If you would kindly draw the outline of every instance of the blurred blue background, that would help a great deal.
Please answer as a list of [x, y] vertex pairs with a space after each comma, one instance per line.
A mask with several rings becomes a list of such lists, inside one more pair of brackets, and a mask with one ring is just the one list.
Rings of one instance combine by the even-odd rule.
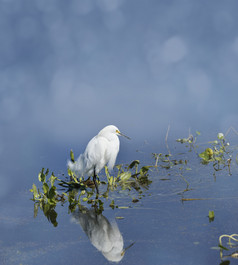
[[[28, 178], [28, 185], [32, 184], [33, 175], [43, 166], [53, 168], [56, 164], [65, 169], [69, 151], [72, 147], [77, 155], [83, 151], [88, 140], [107, 124], [114, 124], [124, 133], [128, 135], [139, 145], [145, 140], [163, 142], [169, 124], [176, 137], [187, 136], [188, 129], [206, 132], [224, 132], [231, 126], [236, 127], [238, 120], [237, 110], [238, 82], [238, 4], [237, 0], [217, 1], [207, 1], [173, 0], [169, 1], [151, 0], [20, 0], [0, 0], [0, 132], [1, 178], [0, 198], [7, 194], [15, 184]], [[130, 150], [124, 139], [122, 143], [124, 152]]]

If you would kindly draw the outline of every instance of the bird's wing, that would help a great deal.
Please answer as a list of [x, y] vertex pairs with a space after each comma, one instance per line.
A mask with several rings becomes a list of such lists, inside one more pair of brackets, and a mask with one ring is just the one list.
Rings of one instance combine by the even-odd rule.
[[110, 147], [108, 153], [108, 166], [109, 170], [112, 170], [115, 164], [116, 160], [119, 150], [119, 139], [118, 141], [114, 141], [110, 143]]
[[107, 164], [109, 159], [107, 154], [108, 144], [109, 144], [108, 140], [103, 137], [97, 135], [91, 139], [86, 148], [84, 153], [85, 163], [85, 173], [89, 175], [93, 175], [94, 166], [96, 170], [97, 175], [101, 169]]

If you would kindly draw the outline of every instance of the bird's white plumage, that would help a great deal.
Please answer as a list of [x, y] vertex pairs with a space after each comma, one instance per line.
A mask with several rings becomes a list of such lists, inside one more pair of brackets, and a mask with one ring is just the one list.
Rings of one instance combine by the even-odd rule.
[[94, 137], [90, 140], [83, 154], [81, 154], [75, 163], [68, 161], [68, 167], [73, 171], [82, 176], [82, 175], [93, 176], [94, 174], [94, 169], [97, 175], [106, 164], [111, 171], [115, 163], [119, 149], [120, 142], [119, 141], [118, 135], [122, 135], [117, 127], [113, 125], [110, 125], [105, 127]]

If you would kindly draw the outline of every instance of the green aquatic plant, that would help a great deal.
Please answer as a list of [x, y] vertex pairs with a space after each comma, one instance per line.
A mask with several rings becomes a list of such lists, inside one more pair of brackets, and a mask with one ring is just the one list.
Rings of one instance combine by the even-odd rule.
[[37, 188], [35, 184], [32, 185], [32, 189], [29, 190], [33, 193], [33, 201], [37, 201], [43, 203], [51, 205], [56, 205], [58, 196], [55, 185], [54, 186], [55, 180], [59, 180], [54, 175], [54, 173], [52, 173], [50, 177], [47, 179], [46, 179], [49, 173], [49, 169], [45, 170], [43, 167], [38, 176], [39, 181], [42, 183], [42, 192], [38, 189]]
[[196, 143], [197, 139], [197, 138], [201, 133], [198, 131], [196, 131], [196, 136], [194, 137], [189, 131], [189, 136], [186, 138], [180, 138], [176, 139], [176, 141], [182, 143], [182, 144], [185, 143], [190, 145], [194, 145]]
[[230, 169], [231, 159], [232, 157], [230, 151], [228, 150], [229, 144], [229, 142], [227, 142], [223, 133], [218, 133], [217, 138], [218, 139], [210, 142], [209, 141], [210, 146], [205, 149], [206, 150], [202, 152], [198, 155], [202, 160], [202, 164], [207, 164], [212, 163], [215, 171], [217, 171], [221, 170], [221, 166], [228, 167], [230, 174]]
[[215, 215], [213, 210], [209, 210], [208, 219], [209, 217], [209, 222], [213, 222], [215, 218]]
[[197, 130], [195, 138], [191, 133], [187, 138], [185, 138], [177, 139], [176, 141], [181, 143], [183, 144], [185, 143], [187, 147], [190, 147], [189, 151], [190, 151], [194, 150], [197, 155], [202, 159], [201, 163], [205, 165], [212, 163], [213, 167], [215, 171], [220, 171], [223, 165], [223, 167], [227, 167], [229, 171], [229, 174], [231, 174], [230, 169], [231, 161], [232, 155], [231, 157], [231, 152], [228, 148], [229, 146], [229, 142], [225, 139], [225, 135], [222, 133], [218, 133], [217, 135], [217, 139], [212, 141], [208, 141], [209, 146], [206, 147], [204, 151], [200, 152], [198, 152], [200, 145], [196, 143], [197, 141], [197, 136], [201, 135], [200, 134]]
[[[137, 203], [141, 198], [142, 191], [147, 189], [152, 182], [149, 178], [148, 172], [152, 166], [143, 166], [139, 167], [140, 163], [140, 160], [135, 160], [127, 166], [117, 165], [113, 175], [110, 175], [108, 168], [105, 165], [105, 174], [107, 178], [107, 181], [98, 181], [98, 185], [106, 186], [106, 191], [102, 192], [94, 197], [94, 182], [89, 178], [85, 179], [82, 175], [79, 179], [69, 168], [66, 177], [62, 174], [63, 178], [55, 176], [53, 171], [49, 177], [49, 169], [45, 170], [43, 167], [38, 175], [38, 179], [41, 184], [39, 189], [34, 183], [30, 191], [33, 195], [32, 200], [35, 202], [34, 207], [34, 217], [36, 217], [39, 209], [41, 209], [49, 221], [55, 226], [57, 226], [57, 214], [55, 210], [57, 204], [59, 203], [63, 204], [68, 203], [68, 208], [70, 212], [74, 211], [78, 205], [88, 204], [95, 208], [102, 213], [103, 210], [104, 200], [110, 200], [110, 192], [125, 191], [126, 189], [129, 193], [133, 190], [136, 191], [138, 195], [136, 199], [134, 192], [131, 201], [133, 203]], [[112, 208], [117, 208], [121, 206], [115, 205], [115, 200], [112, 199], [109, 205]], [[72, 150], [71, 149], [70, 156], [72, 161], [74, 157]]]
[[194, 135], [190, 133], [190, 129], [189, 131], [189, 133], [188, 137], [182, 138], [180, 138], [176, 139], [176, 141], [182, 144], [185, 144], [186, 147], [189, 147], [189, 152], [192, 152], [194, 150], [196, 153], [196, 148], [199, 146], [196, 144], [198, 136], [199, 136], [202, 134], [198, 131], [196, 131], [195, 137]]
[[[229, 167], [229, 173], [232, 156], [229, 148], [229, 144], [222, 133], [217, 134], [217, 140], [207, 143], [204, 151], [199, 154], [197, 150], [201, 148], [197, 143], [197, 137], [201, 134], [197, 132], [194, 138], [190, 133], [188, 138], [177, 139], [177, 141], [185, 145], [187, 151], [189, 146], [189, 157], [187, 152], [182, 152], [175, 154], [170, 152], [168, 147], [168, 154], [158, 153], [152, 153], [153, 159], [150, 165], [143, 165], [139, 160], [135, 160], [126, 165], [121, 164], [115, 166], [113, 172], [109, 172], [107, 166], [104, 167], [104, 174], [105, 178], [96, 179], [97, 184], [100, 188], [100, 194], [95, 194], [95, 183], [89, 178], [83, 176], [77, 177], [75, 173], [68, 168], [67, 174], [56, 177], [53, 172], [50, 174], [48, 169], [42, 168], [38, 175], [39, 185], [33, 184], [30, 190], [33, 196], [34, 206], [34, 216], [36, 217], [39, 209], [43, 211], [48, 220], [55, 225], [57, 225], [57, 220], [56, 206], [59, 204], [68, 205], [68, 210], [72, 212], [80, 205], [88, 205], [96, 208], [102, 212], [105, 204], [113, 209], [123, 207], [128, 208], [139, 202], [142, 198], [148, 194], [148, 190], [152, 183], [151, 174], [160, 180], [167, 181], [180, 179], [186, 186], [175, 192], [180, 195], [195, 188], [190, 183], [191, 178], [190, 173], [193, 168], [191, 165], [191, 155], [194, 155], [195, 160], [197, 167], [201, 166], [200, 161], [205, 165], [212, 164], [215, 170], [221, 170], [225, 167]], [[125, 194], [129, 200], [121, 206], [120, 197]], [[209, 211], [209, 221], [214, 221], [214, 212]], [[74, 154], [71, 149], [70, 154], [71, 161], [74, 162]], [[183, 201], [193, 199], [181, 199]]]

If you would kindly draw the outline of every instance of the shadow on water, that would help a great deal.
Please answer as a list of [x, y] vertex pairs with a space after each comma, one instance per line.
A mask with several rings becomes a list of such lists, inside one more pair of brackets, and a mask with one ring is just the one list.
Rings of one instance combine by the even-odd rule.
[[[229, 213], [229, 220], [235, 217], [232, 212], [235, 202], [233, 198], [237, 198], [233, 175], [237, 175], [237, 147], [229, 145], [223, 134], [218, 134], [216, 140], [203, 144], [197, 144], [198, 132], [196, 137], [177, 139], [179, 147], [175, 147], [176, 152], [172, 153], [168, 147], [168, 154], [156, 153], [151, 154], [152, 159], [149, 165], [143, 165], [138, 159], [127, 165], [118, 165], [111, 176], [105, 167], [106, 180], [98, 182], [100, 194], [96, 196], [94, 184], [90, 179], [78, 178], [69, 170], [68, 176], [49, 174], [49, 170], [42, 169], [38, 176], [41, 185], [38, 189], [34, 183], [31, 191], [33, 195], [34, 207], [34, 217], [38, 216], [39, 208], [55, 228], [58, 224], [57, 205], [67, 206], [72, 222], [79, 224], [93, 246], [105, 257], [108, 262], [119, 262], [123, 260], [130, 264], [133, 255], [138, 255], [137, 264], [152, 264], [155, 259], [160, 260], [162, 264], [181, 264], [180, 252], [183, 252], [188, 263], [195, 264], [206, 264], [206, 257], [209, 256], [210, 264], [228, 264], [237, 258], [236, 245], [230, 241], [218, 242], [219, 237], [224, 237], [223, 232], [236, 233], [236, 223], [230, 220], [228, 231], [224, 224], [229, 224], [225, 214]], [[121, 234], [116, 221], [110, 222], [106, 216], [112, 212], [119, 213], [118, 219], [126, 220]], [[124, 257], [125, 251], [132, 246], [136, 241], [136, 246], [130, 249], [131, 255]], [[122, 234], [127, 237], [128, 247], [125, 248]], [[232, 187], [228, 180], [234, 181]], [[144, 250], [148, 254], [143, 257]], [[173, 249], [173, 255], [168, 254]], [[146, 230], [138, 227], [145, 227], [146, 222]], [[198, 255], [199, 251], [205, 255]]]

